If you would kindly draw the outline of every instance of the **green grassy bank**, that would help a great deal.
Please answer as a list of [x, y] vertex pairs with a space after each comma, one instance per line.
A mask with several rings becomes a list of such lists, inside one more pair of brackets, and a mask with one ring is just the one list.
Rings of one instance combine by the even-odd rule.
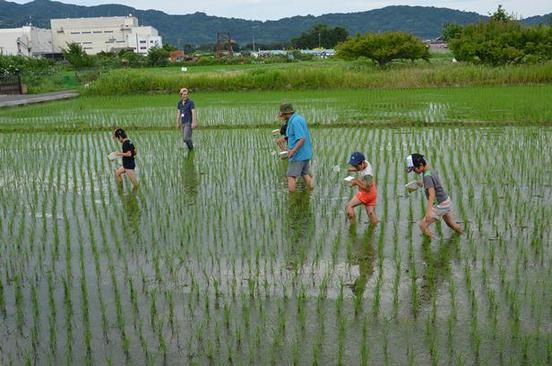
[[368, 63], [331, 61], [327, 62], [282, 64], [265, 66], [263, 65], [226, 68], [213, 68], [195, 72], [191, 66], [186, 73], [172, 67], [167, 69], [115, 70], [104, 72], [97, 79], [83, 88], [83, 93], [90, 95], [115, 95], [169, 93], [178, 90], [182, 85], [197, 91], [290, 90], [388, 88], [405, 88], [465, 86], [535, 84], [552, 82], [552, 63], [533, 65], [494, 67], [446, 63], [423, 63], [394, 65], [386, 69], [377, 68]]

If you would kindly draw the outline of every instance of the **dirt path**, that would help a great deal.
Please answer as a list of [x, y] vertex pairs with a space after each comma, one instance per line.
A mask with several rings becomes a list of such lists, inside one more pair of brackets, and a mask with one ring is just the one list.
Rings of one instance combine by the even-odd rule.
[[65, 91], [48, 93], [27, 95], [0, 95], [0, 108], [14, 106], [46, 102], [77, 97], [79, 95], [78, 92], [71, 90]]

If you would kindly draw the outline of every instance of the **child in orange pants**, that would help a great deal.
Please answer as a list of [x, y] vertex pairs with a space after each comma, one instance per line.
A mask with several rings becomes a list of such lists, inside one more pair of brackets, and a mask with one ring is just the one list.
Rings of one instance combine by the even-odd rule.
[[379, 221], [375, 211], [377, 196], [377, 190], [373, 175], [372, 165], [367, 161], [362, 153], [358, 152], [354, 152], [350, 157], [349, 162], [350, 167], [347, 171], [354, 172], [358, 172], [359, 176], [350, 182], [351, 187], [356, 186], [360, 189], [358, 192], [348, 203], [346, 207], [347, 214], [350, 221], [353, 221], [355, 217], [355, 207], [361, 204], [365, 206], [371, 224], [377, 224]]

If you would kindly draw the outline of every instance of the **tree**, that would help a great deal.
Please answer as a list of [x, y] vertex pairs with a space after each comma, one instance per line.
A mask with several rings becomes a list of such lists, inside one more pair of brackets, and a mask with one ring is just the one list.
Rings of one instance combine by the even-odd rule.
[[495, 13], [491, 14], [490, 19], [492, 21], [507, 22], [513, 20], [514, 20], [513, 16], [509, 15], [502, 6], [503, 5], [498, 5], [497, 11]]
[[72, 66], [76, 68], [80, 68], [89, 67], [94, 65], [94, 59], [90, 56], [86, 54], [80, 44], [76, 43], [70, 43], [67, 45], [67, 49], [63, 50], [64, 57]]
[[356, 59], [360, 57], [365, 57], [376, 62], [382, 66], [396, 59], [407, 59], [412, 61], [418, 59], [423, 59], [428, 60], [429, 56], [429, 51], [425, 44], [411, 34], [403, 32], [387, 32], [385, 33], [367, 33], [363, 35], [358, 34], [337, 46], [337, 56], [346, 59]]
[[164, 43], [162, 47], [164, 49], [170, 53], [171, 52], [177, 50], [177, 47], [174, 46], [169, 43]]
[[196, 49], [196, 47], [194, 45], [190, 44], [184, 44], [182, 47], [182, 49], [185, 53], [190, 54], [188, 53], [193, 53]]
[[457, 60], [475, 63], [480, 63], [492, 65], [513, 64], [529, 62], [538, 62], [552, 59], [552, 27], [547, 25], [539, 25], [528, 27], [523, 26], [511, 16], [507, 15], [500, 5], [497, 12], [492, 15], [488, 22], [482, 22], [465, 26], [459, 35], [449, 42], [449, 46]]
[[458, 24], [454, 23], [448, 23], [443, 26], [442, 34], [443, 40], [447, 42], [453, 39], [458, 37], [461, 34], [462, 30], [462, 26]]
[[334, 48], [337, 44], [346, 40], [349, 34], [345, 28], [339, 27], [329, 27], [323, 23], [316, 25], [308, 31], [303, 33], [298, 37], [291, 40], [292, 47], [298, 49], [311, 49], [320, 47], [325, 48]]
[[144, 57], [136, 53], [135, 53], [133, 49], [127, 48], [128, 49], [123, 49], [119, 51], [117, 55], [120, 60], [120, 63], [125, 66], [135, 67], [144, 65], [145, 59]]
[[149, 49], [147, 56], [148, 64], [152, 66], [164, 66], [168, 64], [168, 60], [169, 58], [170, 52], [164, 48], [163, 48], [154, 47]]

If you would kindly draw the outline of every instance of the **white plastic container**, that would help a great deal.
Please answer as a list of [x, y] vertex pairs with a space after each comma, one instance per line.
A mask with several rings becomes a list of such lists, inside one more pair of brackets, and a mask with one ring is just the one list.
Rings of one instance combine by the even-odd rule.
[[405, 189], [409, 192], [413, 192], [416, 191], [419, 187], [418, 183], [417, 181], [413, 181], [408, 183], [405, 185]]
[[350, 182], [356, 178], [352, 176], [348, 176], [345, 178], [343, 179], [347, 182]]

